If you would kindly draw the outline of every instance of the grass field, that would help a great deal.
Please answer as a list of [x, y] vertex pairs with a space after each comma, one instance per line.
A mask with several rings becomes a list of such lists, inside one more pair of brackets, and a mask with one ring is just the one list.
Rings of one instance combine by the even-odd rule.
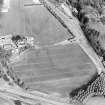
[[[80, 48], [78, 45], [67, 45], [65, 46], [60, 46], [49, 48], [45, 48], [38, 50], [32, 50], [27, 53], [22, 61], [14, 65], [14, 70], [17, 74], [26, 84], [28, 86], [32, 89], [34, 89], [55, 95], [58, 95], [62, 97], [67, 97], [72, 89], [86, 82], [96, 71], [96, 69], [93, 64], [87, 56]], [[27, 3], [32, 3], [32, 1], [30, 0], [11, 0], [9, 12], [7, 13], [1, 14], [0, 20], [0, 31], [1, 35], [10, 34], [22, 34], [30, 36], [33, 36], [35, 39], [35, 41], [39, 41], [41, 46], [48, 45], [49, 45], [69, 38], [70, 34], [66, 31], [50, 13], [42, 6], [43, 7], [37, 6], [29, 6], [27, 7], [23, 5]]]

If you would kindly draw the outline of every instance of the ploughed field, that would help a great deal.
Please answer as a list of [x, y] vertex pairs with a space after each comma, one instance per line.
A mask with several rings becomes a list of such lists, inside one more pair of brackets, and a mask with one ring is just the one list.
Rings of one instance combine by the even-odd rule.
[[[78, 45], [68, 45], [64, 46], [58, 46], [49, 48], [45, 48], [38, 50], [31, 50], [27, 52], [24, 56], [23, 60], [13, 65], [14, 66], [14, 70], [18, 77], [22, 79], [29, 88], [32, 89], [42, 91], [47, 93], [64, 97], [68, 96], [70, 91], [74, 88], [79, 86], [82, 84], [86, 83], [86, 82], [96, 71], [96, 69], [94, 65], [87, 56], [81, 49]], [[38, 6], [24, 6], [25, 3], [32, 3], [32, 1], [26, 0], [11, 0], [9, 12], [7, 13], [1, 14], [0, 20], [0, 31], [1, 35], [10, 34], [20, 34], [25, 35], [32, 36], [35, 38], [35, 42], [38, 41], [42, 47], [45, 45], [50, 45], [60, 41], [62, 41], [69, 38], [71, 36], [70, 35], [60, 24], [42, 5], [42, 7]]]

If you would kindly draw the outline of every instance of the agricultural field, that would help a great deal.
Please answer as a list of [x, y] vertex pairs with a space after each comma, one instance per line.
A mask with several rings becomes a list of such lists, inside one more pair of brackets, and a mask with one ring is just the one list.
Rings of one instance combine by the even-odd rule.
[[16, 64], [15, 63], [14, 69], [17, 74], [27, 85], [33, 89], [35, 89], [52, 94], [58, 94], [63, 96], [67, 96], [69, 95], [68, 93], [75, 87], [80, 86], [83, 82], [85, 83], [96, 71], [95, 67], [94, 66], [90, 60], [79, 47], [80, 46], [74, 46], [69, 45], [65, 46], [62, 46], [40, 50], [40, 52], [32, 51], [28, 52], [27, 56], [20, 62]]
[[2, 13], [0, 19], [1, 19], [0, 24], [0, 31], [1, 35], [10, 34], [19, 34], [23, 35], [32, 36], [35, 38], [35, 42], [37, 42], [37, 40], [42, 48], [43, 49], [35, 50], [31, 50], [24, 54], [24, 56], [21, 61], [14, 64], [13, 63], [14, 71], [17, 75], [17, 76], [23, 80], [30, 90], [36, 90], [44, 92], [52, 95], [56, 95], [62, 97], [68, 97], [69, 93], [72, 89], [81, 85], [82, 84], [86, 83], [92, 76], [96, 71], [96, 69], [94, 65], [88, 57], [81, 49], [78, 45], [69, 45], [63, 46], [49, 47], [43, 48], [43, 46], [47, 45], [51, 45], [69, 38], [71, 36], [61, 25], [43, 6], [24, 6], [24, 4], [31, 4], [34, 2], [30, 0], [11, 0], [10, 5], [9, 11], [6, 13]]

